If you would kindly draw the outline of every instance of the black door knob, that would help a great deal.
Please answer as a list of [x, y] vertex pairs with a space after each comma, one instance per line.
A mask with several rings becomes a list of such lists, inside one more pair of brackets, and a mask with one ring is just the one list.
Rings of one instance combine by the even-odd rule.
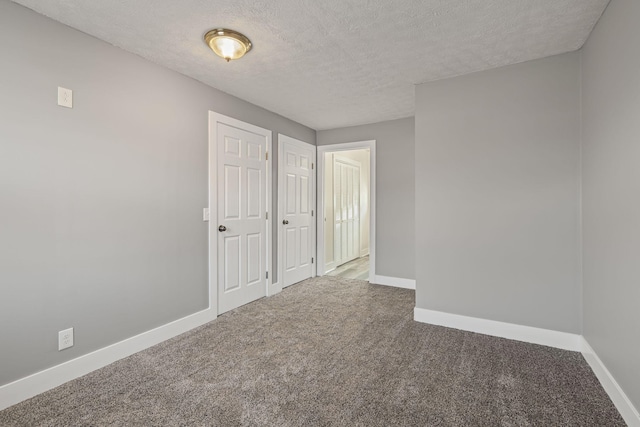
[[289, 221], [287, 220], [283, 220], [283, 224], [285, 225], [289, 224]]
[[227, 230], [227, 229], [224, 225], [220, 225], [218, 229], [221, 232], [223, 232]]

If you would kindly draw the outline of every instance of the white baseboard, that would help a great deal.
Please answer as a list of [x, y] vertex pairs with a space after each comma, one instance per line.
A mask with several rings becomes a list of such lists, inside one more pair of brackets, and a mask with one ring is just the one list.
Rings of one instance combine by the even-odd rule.
[[326, 263], [325, 266], [324, 270], [324, 274], [328, 273], [336, 268], [335, 262], [333, 260], [332, 262]]
[[424, 309], [416, 307], [414, 311], [414, 320], [419, 322], [437, 325], [525, 342], [543, 345], [573, 351], [580, 351], [625, 421], [631, 427], [640, 427], [640, 416], [638, 412], [617, 382], [585, 339], [580, 335], [562, 332], [471, 317]]
[[622, 389], [592, 348], [582, 336], [582, 354], [616, 407], [627, 424], [631, 427], [640, 427], [640, 416], [638, 411], [633, 405]]
[[[100, 368], [214, 320], [216, 316], [213, 310], [206, 309], [77, 358], [18, 380], [0, 387], [0, 410], [4, 409]], [[640, 415], [617, 382], [585, 339], [579, 335], [458, 315], [424, 309], [416, 307], [414, 311], [414, 320], [421, 322], [516, 340], [574, 351], [581, 351], [586, 360], [625, 421], [631, 427], [640, 427]], [[375, 276], [377, 284], [415, 289], [415, 280], [379, 276]], [[279, 288], [279, 283], [274, 283], [272, 287]]]
[[370, 283], [401, 288], [408, 289], [416, 290], [416, 281], [413, 279], [398, 278], [378, 275], [374, 275], [372, 280], [370, 278]]
[[453, 314], [425, 309], [416, 307], [414, 310], [414, 320], [419, 322], [442, 326], [520, 341], [573, 351], [581, 351], [582, 348], [580, 335], [502, 322]]
[[361, 249], [360, 253], [360, 257], [364, 257], [369, 255], [370, 253], [369, 248], [365, 248], [367, 249]]
[[39, 394], [119, 360], [209, 322], [216, 318], [215, 311], [210, 309], [206, 309], [127, 339], [58, 365], [33, 374], [0, 387], [0, 410], [4, 409]]

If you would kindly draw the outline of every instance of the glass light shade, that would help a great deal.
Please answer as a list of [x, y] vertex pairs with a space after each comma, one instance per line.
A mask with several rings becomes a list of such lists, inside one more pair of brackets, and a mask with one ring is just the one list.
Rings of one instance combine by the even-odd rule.
[[208, 32], [205, 36], [205, 41], [210, 48], [219, 56], [225, 59], [227, 62], [233, 59], [239, 59], [251, 49], [252, 45], [247, 37], [235, 31], [226, 29], [216, 29]]

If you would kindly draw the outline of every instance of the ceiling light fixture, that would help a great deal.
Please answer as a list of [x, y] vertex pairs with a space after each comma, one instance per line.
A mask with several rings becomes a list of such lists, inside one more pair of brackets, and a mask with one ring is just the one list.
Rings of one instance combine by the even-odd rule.
[[228, 62], [233, 59], [239, 59], [252, 49], [252, 44], [251, 42], [247, 37], [240, 33], [229, 29], [214, 29], [206, 33], [204, 37], [205, 43], [212, 49], [214, 53], [226, 60]]

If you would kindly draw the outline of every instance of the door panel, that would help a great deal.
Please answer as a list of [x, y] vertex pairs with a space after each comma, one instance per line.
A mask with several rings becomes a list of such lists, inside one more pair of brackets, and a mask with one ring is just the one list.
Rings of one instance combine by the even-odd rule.
[[288, 173], [286, 176], [287, 177], [286, 184], [286, 201], [285, 205], [287, 210], [285, 211], [286, 215], [296, 215], [296, 175]]
[[309, 193], [311, 189], [310, 181], [308, 176], [299, 176], [299, 183], [300, 192], [299, 203], [300, 201], [299, 212], [301, 214], [309, 214], [310, 212]]
[[313, 239], [311, 234], [314, 229], [312, 212], [315, 208], [315, 203], [312, 186], [314, 182], [313, 177], [314, 170], [312, 166], [315, 160], [315, 148], [307, 144], [296, 144], [284, 141], [282, 145], [284, 164], [283, 176], [285, 177], [282, 219], [280, 226], [283, 227], [283, 249], [284, 263], [282, 283], [283, 288], [312, 276]]
[[262, 237], [260, 233], [256, 233], [252, 234], [247, 234], [247, 282], [248, 286], [261, 283], [263, 278], [260, 274], [262, 270], [262, 262], [261, 249]]
[[247, 218], [260, 218], [261, 213], [264, 209], [262, 207], [262, 193], [263, 195], [262, 171], [254, 168], [247, 168]]
[[263, 149], [262, 144], [249, 141], [247, 141], [247, 158], [251, 160], [260, 161], [261, 163], [263, 155], [262, 157], [262, 155]]
[[237, 289], [240, 287], [240, 236], [224, 237], [224, 269], [225, 273], [224, 280], [224, 287], [225, 291]]
[[267, 148], [267, 141], [265, 136], [218, 122], [217, 126], [218, 140], [225, 143], [219, 144], [217, 154], [218, 216], [219, 224], [213, 225], [222, 227], [218, 237], [218, 313], [220, 314], [257, 299], [266, 295], [266, 240], [266, 160], [264, 156]]
[[296, 266], [296, 230], [294, 227], [290, 227], [285, 230], [285, 243], [286, 251], [285, 249], [286, 258], [285, 269], [289, 272], [295, 270]]
[[225, 139], [225, 154], [231, 156], [239, 158], [240, 154], [240, 140], [236, 138], [229, 136], [225, 136], [224, 141]]
[[240, 167], [233, 165], [225, 165], [225, 171], [223, 193], [225, 202], [224, 219], [238, 219], [240, 215]]
[[310, 244], [310, 230], [308, 226], [300, 227], [299, 232], [300, 240], [299, 244], [300, 250], [300, 266], [303, 267], [309, 264], [309, 261], [311, 257], [309, 252]]

